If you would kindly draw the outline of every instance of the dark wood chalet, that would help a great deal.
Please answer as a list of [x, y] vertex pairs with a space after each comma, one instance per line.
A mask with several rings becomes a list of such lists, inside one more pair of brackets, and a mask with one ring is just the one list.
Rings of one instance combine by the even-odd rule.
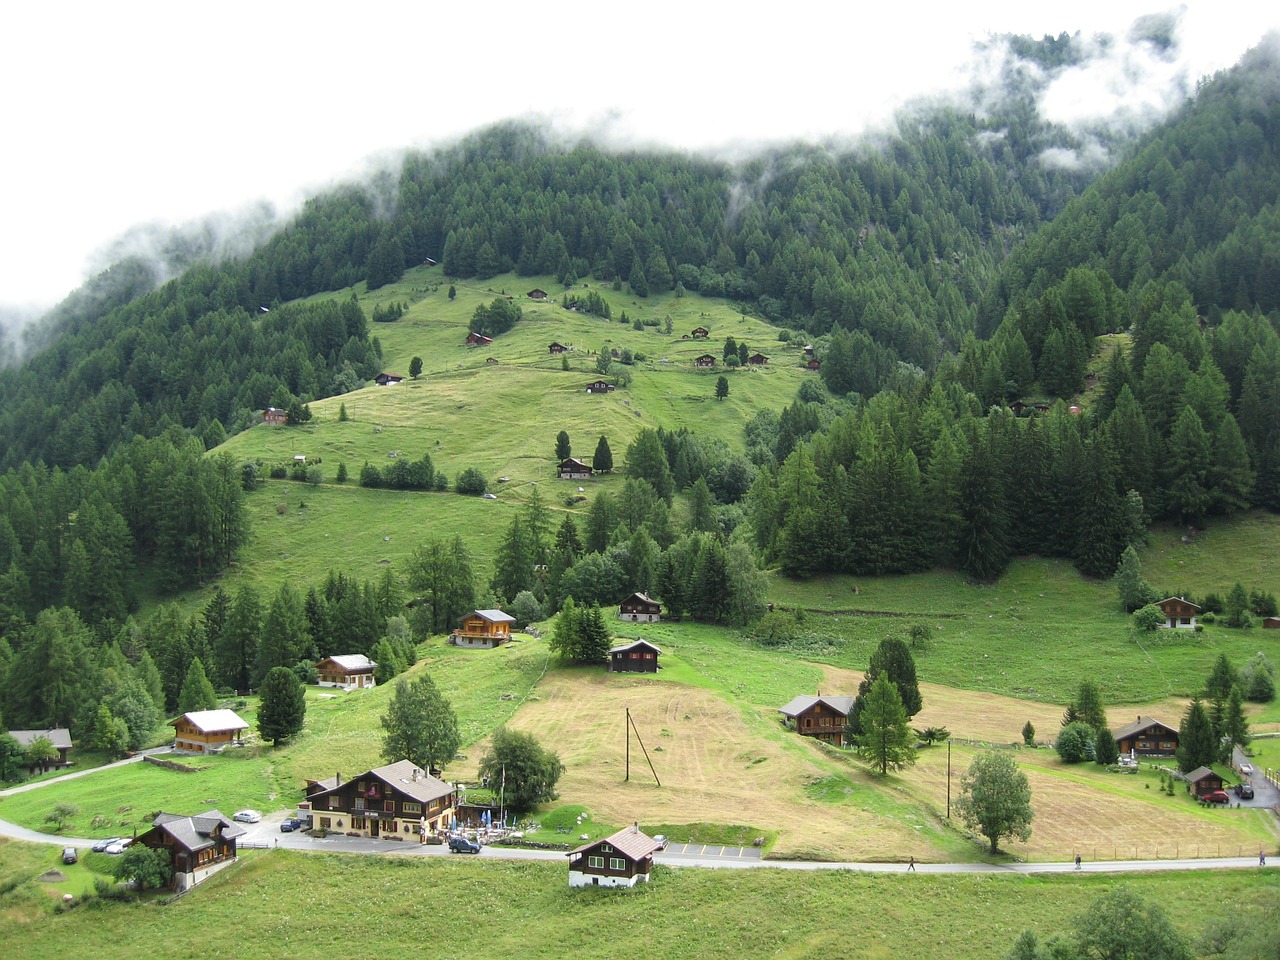
[[764, 355], [760, 353], [756, 353], [748, 356], [747, 363], [750, 365], [762, 366], [768, 364], [768, 358]]
[[598, 886], [619, 887], [633, 887], [639, 882], [649, 882], [654, 852], [661, 848], [661, 844], [639, 831], [637, 824], [597, 841], [583, 845], [569, 852], [569, 886], [574, 887]]
[[704, 354], [695, 359], [695, 365], [700, 368], [707, 368], [714, 367], [716, 363], [716, 358], [710, 354]]
[[586, 386], [586, 392], [596, 394], [606, 394], [611, 391], [615, 390], [615, 386], [603, 380], [598, 380], [590, 383]]
[[704, 339], [709, 337], [709, 331], [707, 328], [699, 326], [691, 331], [691, 337], [694, 339]]
[[369, 837], [406, 837], [430, 834], [449, 827], [456, 813], [457, 793], [455, 785], [439, 780], [406, 759], [389, 765], [373, 769], [355, 778], [343, 779], [342, 774], [320, 781], [308, 781], [305, 792], [315, 828], [360, 834]]
[[465, 647], [494, 648], [510, 640], [510, 630], [515, 618], [497, 609], [475, 610], [461, 619], [459, 625], [451, 634], [449, 640], [451, 644]]
[[1113, 732], [1119, 751], [1122, 755], [1171, 756], [1175, 754], [1178, 746], [1178, 730], [1150, 717], [1138, 716], [1136, 720]]
[[566, 352], [568, 348], [564, 345], [557, 342], [554, 342], [549, 345], [549, 353], [555, 355], [562, 354]]
[[807, 369], [814, 371], [821, 369], [821, 360], [817, 358], [810, 358], [806, 364]]
[[364, 655], [335, 655], [320, 660], [315, 666], [318, 677], [318, 685], [324, 687], [334, 687], [348, 690], [376, 686], [375, 672], [378, 664]]
[[630, 595], [619, 604], [619, 618], [624, 621], [650, 623], [659, 622], [661, 618], [661, 605], [644, 594], [637, 592]]
[[466, 345], [471, 346], [492, 345], [493, 339], [487, 336], [474, 332], [470, 332], [465, 341]]
[[25, 750], [36, 740], [42, 738], [48, 739], [57, 753], [57, 758], [39, 762], [29, 767], [33, 774], [37, 772], [43, 773], [50, 769], [61, 769], [70, 765], [68, 754], [73, 745], [68, 728], [55, 727], [37, 730], [9, 730], [9, 734]]
[[547, 293], [541, 289], [535, 288], [527, 293], [527, 297], [534, 300], [543, 300], [547, 299]]
[[1280, 616], [1269, 616], [1263, 618], [1262, 625], [1263, 628], [1280, 628]]
[[799, 734], [816, 738], [834, 746], [842, 746], [844, 725], [854, 700], [852, 696], [816, 696], [800, 695], [779, 710]]
[[287, 423], [288, 418], [286, 412], [280, 408], [268, 407], [264, 410], [263, 417], [263, 422], [267, 424], [280, 425]]
[[609, 650], [609, 667], [611, 672], [656, 673], [659, 669], [659, 659], [661, 652], [657, 646], [645, 640], [638, 639], [630, 643], [614, 647]]
[[217, 709], [213, 710], [189, 712], [168, 723], [175, 728], [174, 750], [179, 752], [200, 753], [216, 753], [233, 744], [243, 744], [243, 733], [249, 729], [249, 725], [230, 709]]
[[1180, 597], [1171, 597], [1160, 601], [1156, 604], [1164, 614], [1166, 619], [1162, 626], [1168, 628], [1194, 629], [1196, 625], [1196, 617], [1201, 607]]
[[403, 376], [382, 372], [375, 377], [375, 383], [380, 386], [384, 386], [398, 384], [402, 382], [404, 378]]
[[1203, 797], [1215, 791], [1224, 790], [1224, 782], [1222, 777], [1209, 768], [1202, 766], [1184, 776], [1188, 784], [1188, 792], [1192, 793], [1198, 798]]
[[237, 839], [245, 835], [245, 830], [214, 808], [196, 816], [184, 816], [160, 812], [153, 820], [151, 829], [137, 837], [135, 841], [153, 849], [164, 850], [169, 857], [172, 870], [171, 888], [180, 891], [188, 889], [237, 859]]
[[593, 468], [577, 459], [571, 457], [565, 459], [559, 464], [557, 472], [558, 478], [572, 480], [591, 479], [593, 472]]

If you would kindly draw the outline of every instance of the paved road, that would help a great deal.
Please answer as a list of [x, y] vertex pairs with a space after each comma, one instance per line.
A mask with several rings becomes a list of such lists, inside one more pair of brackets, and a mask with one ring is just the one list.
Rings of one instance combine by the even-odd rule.
[[21, 785], [4, 790], [0, 790], [0, 797], [8, 796], [42, 788], [51, 785], [93, 774], [101, 771], [141, 762], [144, 755], [157, 755], [171, 752], [171, 746], [163, 746], [141, 751], [133, 756], [112, 763], [68, 773], [47, 779]]

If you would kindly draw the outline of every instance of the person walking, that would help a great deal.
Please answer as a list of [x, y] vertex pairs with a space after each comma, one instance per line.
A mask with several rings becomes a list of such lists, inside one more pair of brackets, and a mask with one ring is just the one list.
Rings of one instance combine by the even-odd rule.
[[1259, 866], [1266, 866], [1266, 858], [1265, 849], [1260, 849], [1259, 858]]
[[1082, 860], [1081, 855], [1077, 853], [1074, 860], [1075, 864], [1075, 870], [1080, 870]]
[[909, 857], [909, 861], [907, 869], [908, 872], [915, 872], [915, 865], [914, 856]]

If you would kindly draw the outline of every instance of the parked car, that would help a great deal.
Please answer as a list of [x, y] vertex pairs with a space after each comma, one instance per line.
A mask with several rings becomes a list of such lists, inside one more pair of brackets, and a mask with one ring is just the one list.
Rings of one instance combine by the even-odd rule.
[[1210, 804], [1230, 804], [1230, 798], [1225, 790], [1216, 790], [1204, 795], [1201, 799]]
[[1235, 786], [1234, 791], [1239, 798], [1252, 800], [1255, 796], [1254, 789], [1249, 783], [1240, 783]]
[[656, 835], [652, 838], [658, 845], [658, 850], [666, 850], [669, 844], [669, 838], [664, 835]]
[[129, 839], [124, 839], [113, 843], [106, 847], [103, 852], [112, 855], [117, 855], [122, 854], [132, 841]]
[[78, 860], [78, 853], [75, 847], [64, 847], [62, 854], [62, 862], [65, 864], [75, 864]]
[[1253, 775], [1254, 769], [1250, 763], [1241, 763], [1238, 769], [1241, 776], [1249, 777]]
[[93, 852], [105, 852], [108, 846], [120, 843], [122, 838], [116, 837], [101, 840], [93, 844], [91, 848]]
[[280, 825], [280, 832], [292, 832], [302, 828], [302, 821], [296, 818], [286, 818]]
[[258, 811], [250, 809], [244, 809], [236, 812], [233, 816], [233, 820], [245, 823], [258, 823], [261, 819], [261, 815]]
[[453, 836], [449, 838], [448, 845], [451, 853], [465, 853], [478, 854], [481, 850], [481, 846], [465, 837], [459, 836]]

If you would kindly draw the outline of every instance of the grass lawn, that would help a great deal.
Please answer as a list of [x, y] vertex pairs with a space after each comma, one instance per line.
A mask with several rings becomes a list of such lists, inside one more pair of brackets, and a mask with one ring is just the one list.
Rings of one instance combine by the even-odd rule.
[[1063, 931], [1101, 895], [1123, 883], [1145, 900], [1173, 905], [1167, 912], [1182, 932], [1193, 939], [1211, 919], [1244, 918], [1271, 905], [1280, 890], [1280, 872], [1227, 871], [1212, 875], [1213, 896], [1202, 896], [1205, 874], [1179, 873], [1119, 878], [1069, 874], [1055, 877], [874, 875], [825, 870], [798, 877], [791, 871], [761, 869], [737, 871], [655, 868], [652, 882], [630, 891], [568, 889], [564, 865], [528, 862], [478, 863], [457, 858], [345, 857], [277, 851], [240, 863], [168, 907], [101, 904], [50, 917], [25, 880], [0, 896], [0, 937], [21, 941], [24, 960], [66, 957], [68, 945], [93, 943], [96, 957], [154, 960], [192, 956], [193, 944], [206, 956], [319, 958], [357, 942], [369, 954], [403, 951], [405, 943], [429, 944], [433, 956], [560, 958], [569, 949], [593, 958], [667, 957], [672, 958], [802, 957], [833, 953], [862, 958], [933, 956], [957, 960], [1004, 956], [1021, 930], [1031, 927], [1042, 939]]

